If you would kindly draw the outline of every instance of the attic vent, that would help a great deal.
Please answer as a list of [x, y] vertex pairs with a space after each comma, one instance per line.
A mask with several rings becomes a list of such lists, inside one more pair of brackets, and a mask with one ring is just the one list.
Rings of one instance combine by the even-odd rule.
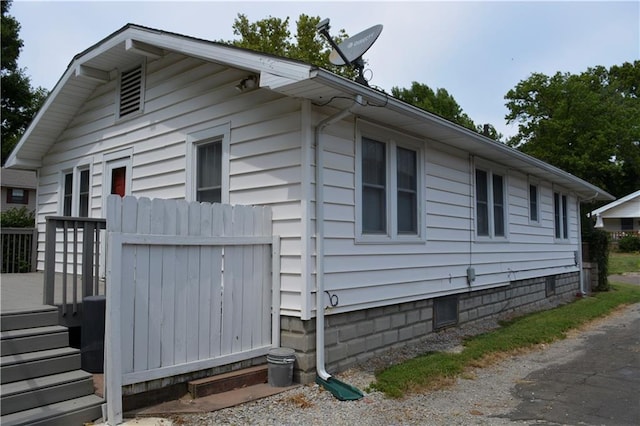
[[143, 99], [143, 76], [144, 74], [143, 65], [139, 65], [138, 67], [121, 73], [120, 83], [119, 106], [119, 119], [142, 111]]

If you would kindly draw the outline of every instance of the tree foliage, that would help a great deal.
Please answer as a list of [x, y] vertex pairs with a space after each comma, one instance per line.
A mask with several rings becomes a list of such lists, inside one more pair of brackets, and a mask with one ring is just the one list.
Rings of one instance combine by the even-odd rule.
[[[329, 55], [332, 49], [329, 43], [317, 33], [316, 26], [320, 21], [320, 17], [312, 17], [301, 13], [296, 23], [296, 32], [293, 37], [289, 29], [290, 24], [289, 17], [282, 19], [271, 16], [251, 23], [244, 14], [238, 14], [232, 26], [234, 35], [241, 37], [235, 40], [224, 42], [232, 45], [274, 55], [300, 60], [305, 62], [331, 71], [349, 78], [353, 78], [355, 73], [352, 68], [335, 66], [329, 62]], [[334, 42], [338, 43], [349, 37], [343, 28], [334, 37]]]
[[550, 77], [536, 72], [507, 93], [508, 122], [517, 122], [519, 131], [508, 143], [522, 151], [565, 170], [606, 190], [616, 196], [623, 196], [640, 188], [640, 102], [639, 96], [640, 72], [640, 60], [607, 69], [599, 65], [577, 75], [559, 72]]
[[44, 101], [48, 92], [42, 88], [33, 89], [29, 78], [23, 69], [18, 67], [18, 58], [24, 42], [19, 38], [20, 25], [15, 18], [7, 14], [11, 5], [11, 1], [1, 1], [1, 68], [0, 73], [1, 83], [1, 115], [2, 165], [11, 152], [33, 117]]
[[450, 93], [445, 88], [437, 88], [435, 91], [428, 86], [414, 81], [409, 89], [405, 88], [392, 87], [392, 95], [397, 98], [424, 110], [428, 111], [476, 132], [481, 133], [495, 140], [501, 140], [502, 134], [498, 133], [493, 125], [476, 125], [473, 121], [463, 110]]

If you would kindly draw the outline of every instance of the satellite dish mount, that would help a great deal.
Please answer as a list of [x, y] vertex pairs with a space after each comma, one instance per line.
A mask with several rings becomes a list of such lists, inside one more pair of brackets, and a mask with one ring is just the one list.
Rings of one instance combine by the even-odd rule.
[[365, 30], [345, 40], [338, 45], [330, 35], [329, 31], [330, 27], [328, 18], [321, 21], [316, 27], [318, 32], [329, 42], [333, 49], [329, 57], [331, 63], [338, 66], [350, 66], [359, 72], [355, 81], [366, 86], [369, 86], [367, 81], [364, 77], [364, 61], [361, 56], [374, 44], [381, 32], [383, 27], [382, 25], [376, 25]]

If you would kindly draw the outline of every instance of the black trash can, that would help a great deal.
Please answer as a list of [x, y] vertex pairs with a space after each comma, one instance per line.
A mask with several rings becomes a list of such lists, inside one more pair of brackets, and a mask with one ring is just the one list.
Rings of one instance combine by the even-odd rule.
[[86, 371], [92, 373], [104, 373], [104, 346], [105, 328], [106, 296], [90, 296], [83, 299], [81, 334], [81, 368]]

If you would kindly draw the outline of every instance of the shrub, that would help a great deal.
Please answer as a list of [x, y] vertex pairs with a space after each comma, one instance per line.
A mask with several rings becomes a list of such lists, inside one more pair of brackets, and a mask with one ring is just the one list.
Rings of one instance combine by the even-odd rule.
[[587, 243], [589, 248], [589, 261], [597, 264], [598, 270], [598, 283], [595, 289], [597, 291], [609, 291], [608, 272], [609, 244], [609, 234], [605, 231], [594, 228], [594, 223], [590, 220], [582, 220], [582, 238], [583, 242]]
[[640, 237], [632, 235], [627, 235], [618, 241], [618, 251], [626, 253], [636, 252], [640, 251]]
[[11, 208], [4, 212], [0, 213], [0, 226], [4, 228], [31, 228], [35, 227], [35, 213], [24, 206], [20, 208]]

